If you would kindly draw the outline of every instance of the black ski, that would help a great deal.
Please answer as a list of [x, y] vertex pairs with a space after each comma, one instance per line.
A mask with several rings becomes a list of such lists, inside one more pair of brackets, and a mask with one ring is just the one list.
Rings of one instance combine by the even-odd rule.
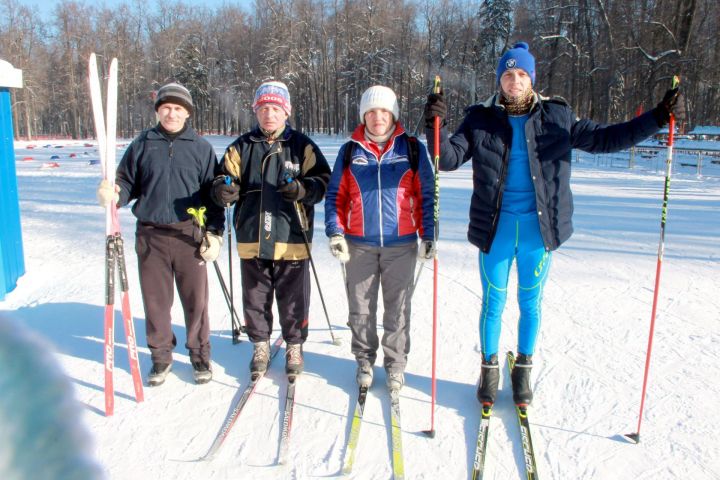
[[[213, 443], [206, 454], [199, 459], [202, 461], [211, 460], [219, 450], [225, 440], [238, 417], [254, 392], [257, 385], [264, 376], [264, 373], [252, 377], [250, 383], [248, 384], [218, 433]], [[272, 346], [269, 359], [268, 366], [269, 367], [273, 359], [277, 354], [283, 341], [282, 336], [279, 336]]]
[[359, 387], [359, 392], [355, 408], [347, 445], [346, 444], [345, 459], [343, 465], [342, 473], [345, 475], [351, 474], [353, 466], [360, 433], [365, 405], [369, 386], [363, 386]]
[[295, 399], [295, 394], [296, 376], [289, 376], [286, 392], [286, 399], [283, 417], [283, 421], [278, 460], [278, 464], [285, 464], [287, 460], [287, 455], [289, 450], [290, 436], [292, 424]]
[[[526, 406], [521, 407], [515, 406], [521, 437], [526, 476], [527, 480], [537, 480], [538, 478], [535, 456], [532, 440], [527, 408]], [[507, 360], [509, 371], [511, 374], [515, 364], [515, 358], [513, 352], [509, 351], [507, 354]]]
[[471, 480], [482, 480], [484, 473], [484, 464], [486, 456], [488, 436], [491, 415], [492, 413], [492, 406], [488, 406], [484, 405], [481, 410], [481, 416], [472, 469]]

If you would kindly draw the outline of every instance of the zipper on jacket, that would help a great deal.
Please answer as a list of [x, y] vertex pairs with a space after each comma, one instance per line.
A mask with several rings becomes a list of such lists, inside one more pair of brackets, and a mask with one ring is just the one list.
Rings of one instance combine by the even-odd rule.
[[382, 154], [378, 159], [377, 169], [378, 189], [379, 226], [380, 234], [380, 247], [384, 246], [383, 218], [382, 197], [381, 172], [381, 162]]
[[[548, 224], [552, 226], [552, 221], [549, 205], [549, 195], [542, 171], [542, 165], [539, 160], [539, 158], [536, 154], [537, 164], [537, 175], [539, 176], [542, 186], [544, 194], [544, 199], [545, 201], [541, 208], [538, 199], [539, 196], [535, 184], [535, 175], [532, 174], [532, 166], [531, 169], [531, 174], [533, 178], [533, 186], [535, 191], [536, 205], [536, 214], [540, 214], [539, 210], [540, 208], [544, 209]], [[540, 226], [540, 231], [546, 251], [551, 251], [545, 236], [545, 232], [543, 228], [541, 219], [537, 219]], [[554, 236], [551, 240], [550, 245], [555, 246]], [[525, 132], [526, 138], [528, 138], [527, 123]], [[528, 147], [528, 160], [530, 163], [530, 151]]]
[[173, 146], [174, 140], [169, 140], [168, 156], [169, 164], [169, 169], [168, 174], [166, 177], [167, 184], [166, 187], [166, 208], [169, 208], [166, 212], [169, 216], [168, 218], [172, 218], [172, 214], [170, 205], [171, 205], [170, 185], [171, 179], [171, 173], [173, 157]]
[[347, 234], [347, 230], [350, 230], [351, 226], [352, 208], [353, 210], [354, 202], [350, 200], [348, 212], [346, 222], [347, 227], [346, 232]]
[[262, 243], [263, 239], [265, 220], [263, 195], [264, 177], [264, 168], [270, 157], [280, 152], [280, 150], [274, 147], [281, 144], [277, 143], [277, 142], [270, 145], [270, 150], [266, 153], [261, 162], [261, 175], [260, 198], [260, 206], [259, 225], [258, 248], [258, 257], [260, 257]]
[[[415, 219], [414, 211], [415, 209], [414, 203], [415, 198], [412, 196], [409, 197], [410, 210], [410, 214], [411, 222], [416, 231], [417, 229], [417, 225]], [[398, 217], [399, 219], [399, 215], [398, 213]]]

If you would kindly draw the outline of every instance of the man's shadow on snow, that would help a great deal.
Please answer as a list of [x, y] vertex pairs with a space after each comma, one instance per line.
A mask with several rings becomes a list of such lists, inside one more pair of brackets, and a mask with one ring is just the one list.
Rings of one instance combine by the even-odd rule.
[[[44, 303], [17, 309], [8, 315], [29, 328], [52, 344], [57, 352], [62, 354], [96, 363], [96, 374], [93, 381], [73, 375], [73, 371], [65, 371], [69, 378], [78, 385], [95, 390], [101, 395], [104, 390], [103, 366], [104, 362], [104, 306], [67, 302], [69, 303]], [[186, 335], [184, 326], [173, 324], [172, 327], [178, 343], [174, 351], [173, 374], [182, 381], [194, 384], [192, 369], [184, 347]], [[116, 304], [114, 331], [114, 369], [130, 373], [125, 330], [119, 304]], [[147, 390], [147, 376], [152, 364], [148, 350], [145, 332], [145, 318], [139, 318], [133, 311], [134, 328], [143, 385]], [[134, 401], [135, 397], [131, 389], [127, 392], [119, 390], [115, 382], [115, 393], [117, 397]], [[99, 408], [86, 404], [87, 408], [101, 415], [105, 415]], [[211, 338], [211, 343], [219, 341]]]

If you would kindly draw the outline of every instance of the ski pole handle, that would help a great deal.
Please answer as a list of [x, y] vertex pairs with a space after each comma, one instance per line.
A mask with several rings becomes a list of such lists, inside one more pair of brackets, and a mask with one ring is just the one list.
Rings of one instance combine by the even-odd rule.
[[191, 207], [187, 209], [187, 213], [191, 215], [201, 229], [204, 230], [205, 224], [205, 217], [206, 207], [202, 206], [197, 209]]

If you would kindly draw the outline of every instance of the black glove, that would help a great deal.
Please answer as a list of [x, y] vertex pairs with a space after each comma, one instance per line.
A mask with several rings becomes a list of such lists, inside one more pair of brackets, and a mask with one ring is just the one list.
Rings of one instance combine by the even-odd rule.
[[306, 195], [306, 191], [302, 183], [302, 181], [296, 178], [297, 179], [291, 179], [280, 186], [277, 191], [282, 194], [284, 200], [291, 202], [299, 201], [303, 199]]
[[445, 119], [447, 115], [447, 107], [444, 98], [444, 94], [442, 93], [433, 93], [428, 96], [424, 111], [425, 124], [426, 128], [430, 129], [434, 128], [434, 118], [439, 116], [441, 127], [445, 125], [446, 123]]
[[656, 121], [661, 128], [669, 123], [670, 114], [673, 114], [677, 123], [682, 123], [686, 118], [685, 102], [682, 94], [679, 90], [679, 87], [667, 90], [662, 100], [653, 111]]
[[226, 183], [226, 176], [218, 176], [213, 180], [212, 191], [213, 199], [218, 205], [223, 206], [234, 203], [239, 200], [240, 186], [233, 182], [229, 184]]

